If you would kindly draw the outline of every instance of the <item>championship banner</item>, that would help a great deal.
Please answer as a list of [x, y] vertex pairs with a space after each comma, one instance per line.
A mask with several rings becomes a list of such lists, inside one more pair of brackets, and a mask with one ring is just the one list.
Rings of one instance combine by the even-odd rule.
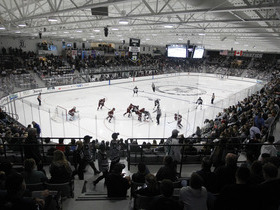
[[138, 39], [130, 38], [129, 45], [129, 57], [131, 60], [135, 62], [139, 60], [140, 54], [140, 39]]

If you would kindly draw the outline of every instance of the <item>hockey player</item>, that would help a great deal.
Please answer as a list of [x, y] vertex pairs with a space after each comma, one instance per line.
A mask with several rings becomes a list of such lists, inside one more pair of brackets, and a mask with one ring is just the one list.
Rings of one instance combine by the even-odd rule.
[[156, 108], [160, 105], [159, 100], [161, 99], [156, 99], [154, 103], [154, 110]]
[[211, 99], [211, 104], [213, 104], [215, 98], [215, 94], [213, 92]]
[[203, 99], [202, 101], [201, 97], [199, 97], [196, 103], [197, 104], [196, 109], [197, 109], [199, 105], [201, 110], [202, 110]]
[[136, 85], [133, 90], [133, 97], [134, 95], [135, 93], [138, 97], [138, 89]]
[[129, 118], [131, 115], [132, 110], [134, 105], [131, 103], [127, 109], [127, 110], [123, 115], [124, 117], [127, 113]]
[[[112, 119], [114, 114], [115, 108], [112, 109], [112, 110], [108, 112], [108, 117], [106, 119], [109, 121], [110, 124], [111, 120]], [[109, 119], [110, 120], [108, 120], [108, 119]]]
[[143, 112], [144, 116], [144, 121], [151, 120], [153, 123], [153, 119], [152, 121], [151, 115], [149, 111], [145, 111]]
[[98, 108], [102, 109], [102, 107], [103, 107], [105, 102], [105, 98], [99, 100], [97, 111], [98, 110], [100, 109]]
[[143, 108], [139, 110], [135, 113], [138, 115], [138, 120], [141, 121], [142, 121], [142, 114], [145, 110], [145, 108]]
[[181, 124], [182, 120], [182, 115], [178, 114], [180, 113], [176, 114], [175, 112], [174, 118], [176, 122], [177, 120], [177, 125], [180, 129], [184, 126]]
[[156, 84], [152, 83], [152, 89], [154, 93], [155, 91], [155, 85]]
[[70, 121], [74, 120], [75, 116], [75, 113], [77, 113], [75, 105], [71, 110], [68, 111], [69, 116], [70, 114], [70, 120], [69, 118]]

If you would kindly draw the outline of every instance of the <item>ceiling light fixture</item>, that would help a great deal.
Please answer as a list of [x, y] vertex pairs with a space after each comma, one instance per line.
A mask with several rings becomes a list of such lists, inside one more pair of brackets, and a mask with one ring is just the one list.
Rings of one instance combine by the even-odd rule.
[[84, 31], [81, 30], [77, 30], [76, 32], [80, 33]]
[[48, 21], [51, 22], [57, 22], [58, 20], [54, 18], [48, 18]]
[[173, 28], [173, 26], [171, 25], [165, 25], [164, 28]]
[[0, 26], [0, 30], [5, 30], [5, 27], [4, 26]]
[[117, 28], [113, 28], [110, 30], [116, 31], [120, 29]]
[[20, 27], [26, 27], [26, 24], [25, 23], [21, 23], [17, 25]]
[[127, 20], [119, 20], [119, 24], [126, 25], [129, 23]]
[[92, 31], [96, 32], [100, 32], [100, 30], [98, 29], [96, 29]]
[[205, 36], [205, 33], [199, 33], [199, 36]]
[[21, 32], [20, 31], [16, 31], [15, 33], [20, 34]]

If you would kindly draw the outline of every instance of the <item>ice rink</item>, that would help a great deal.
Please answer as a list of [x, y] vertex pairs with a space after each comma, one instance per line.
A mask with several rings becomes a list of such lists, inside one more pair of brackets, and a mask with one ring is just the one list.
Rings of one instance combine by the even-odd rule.
[[[33, 120], [40, 124], [42, 131], [42, 137], [82, 137], [85, 135], [90, 135], [99, 140], [111, 140], [111, 134], [114, 132], [120, 132], [119, 138], [156, 138], [169, 137], [172, 130], [176, 128], [180, 130], [180, 134], [188, 136], [195, 132], [196, 126], [203, 126], [205, 118], [212, 119], [224, 108], [236, 103], [261, 88], [261, 84], [255, 80], [251, 79], [235, 78], [222, 79], [218, 78], [214, 75], [201, 75], [177, 73], [152, 77], [152, 76], [137, 78], [133, 82], [133, 78], [124, 79], [109, 81], [96, 82], [94, 87], [74, 90], [42, 94], [42, 106], [38, 107], [37, 95], [24, 98], [16, 101], [16, 108], [19, 118], [19, 122], [26, 126], [32, 122]], [[151, 113], [153, 122], [138, 121], [138, 117], [133, 113], [132, 117], [122, 116], [131, 102], [134, 105], [139, 105], [139, 109], [144, 108]], [[68, 110], [75, 106], [79, 112], [73, 121], [66, 120], [66, 116], [55, 116], [55, 107], [58, 105]], [[160, 125], [156, 125], [156, 115], [153, 111], [155, 99], [160, 99], [160, 106], [162, 110], [162, 115], [160, 119]], [[179, 129], [174, 118], [174, 113], [180, 113], [183, 117], [182, 123], [183, 127]], [[106, 119], [108, 111], [113, 108], [117, 109], [110, 124]], [[97, 110], [98, 100], [105, 97], [105, 107], [101, 110]], [[199, 96], [204, 100], [202, 108], [195, 109], [197, 100]], [[136, 85], [139, 89], [138, 96], [133, 96], [133, 89]], [[214, 92], [216, 97], [213, 105], [210, 103], [212, 94]], [[156, 87], [156, 92], [152, 91], [152, 81]]]

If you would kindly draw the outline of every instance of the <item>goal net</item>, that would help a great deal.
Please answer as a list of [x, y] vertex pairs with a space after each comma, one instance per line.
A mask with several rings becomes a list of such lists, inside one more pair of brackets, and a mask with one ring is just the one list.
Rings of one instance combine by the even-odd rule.
[[51, 119], [57, 122], [67, 121], [67, 109], [63, 107], [58, 105], [59, 106], [56, 106], [54, 114], [52, 115]]

